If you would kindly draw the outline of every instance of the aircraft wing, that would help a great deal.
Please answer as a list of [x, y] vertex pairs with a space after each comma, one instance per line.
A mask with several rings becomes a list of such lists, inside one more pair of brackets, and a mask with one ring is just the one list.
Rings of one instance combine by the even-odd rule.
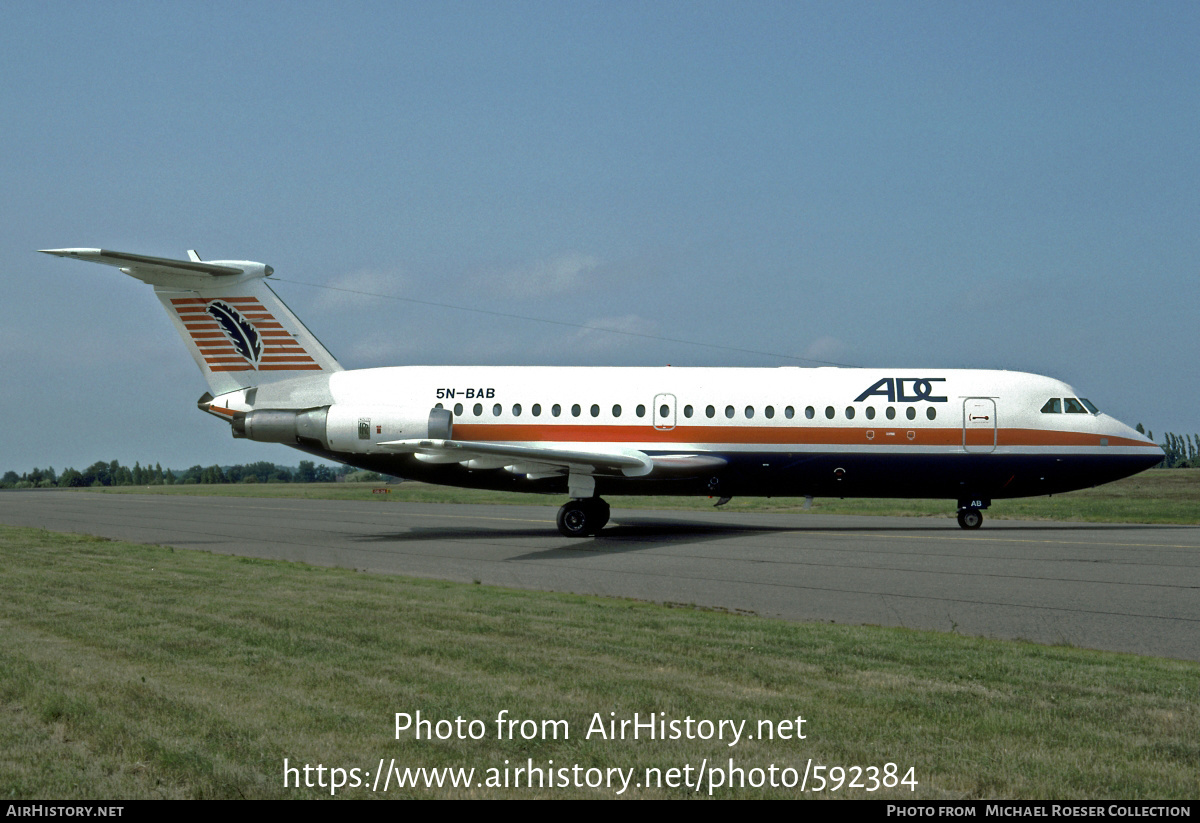
[[[514, 466], [521, 473], [551, 474], [572, 471], [588, 474], [638, 476], [648, 474], [654, 465], [646, 454], [633, 449], [595, 450], [533, 447], [491, 442], [425, 439], [389, 441], [378, 444], [389, 451], [413, 453], [420, 459], [426, 458], [425, 462], [445, 463], [470, 461], [477, 468]], [[522, 471], [527, 467], [535, 471]]]
[[605, 476], [643, 476], [655, 471], [661, 474], [687, 474], [710, 470], [725, 464], [726, 460], [718, 457], [691, 454], [650, 456], [638, 450], [626, 448], [598, 449], [592, 443], [570, 444], [554, 448], [476, 441], [422, 439], [389, 441], [378, 444], [389, 451], [411, 453], [424, 462], [439, 463], [463, 463], [472, 468], [505, 468], [515, 473], [542, 476], [571, 473]]

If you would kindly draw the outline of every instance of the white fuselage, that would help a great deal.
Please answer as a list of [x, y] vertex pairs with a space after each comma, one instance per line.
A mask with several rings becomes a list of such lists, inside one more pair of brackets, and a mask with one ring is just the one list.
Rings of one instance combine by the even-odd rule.
[[278, 384], [248, 398], [242, 391], [214, 399], [232, 414], [262, 408], [303, 408], [325, 403], [330, 407], [328, 436], [315, 452], [396, 475], [458, 485], [562, 492], [566, 481], [538, 468], [537, 462], [503, 454], [458, 460], [454, 454], [397, 453], [395, 444], [431, 436], [422, 429], [432, 408], [451, 414], [454, 442], [500, 444], [529, 449], [568, 449], [648, 455], [646, 470], [594, 474], [605, 492], [865, 496], [1006, 497], [1053, 493], [1117, 479], [1159, 462], [1163, 454], [1149, 439], [1107, 415], [1088, 411], [1076, 391], [1060, 380], [1021, 372], [925, 369], [440, 367], [427, 366], [351, 370]]

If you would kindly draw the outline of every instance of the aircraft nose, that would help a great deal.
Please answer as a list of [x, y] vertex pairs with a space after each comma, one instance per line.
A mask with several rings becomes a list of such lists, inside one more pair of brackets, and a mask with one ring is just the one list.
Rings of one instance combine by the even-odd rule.
[[1155, 466], [1162, 462], [1165, 458], [1165, 451], [1145, 434], [1113, 418], [1109, 418], [1109, 424], [1105, 428], [1106, 432], [1110, 438], [1119, 438], [1130, 444], [1135, 451], [1137, 462], [1142, 465], [1143, 469]]

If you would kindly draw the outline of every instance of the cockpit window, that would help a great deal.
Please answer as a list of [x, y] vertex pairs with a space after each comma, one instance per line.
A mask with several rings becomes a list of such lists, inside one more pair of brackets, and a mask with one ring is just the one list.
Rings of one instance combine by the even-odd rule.
[[1061, 403], [1059, 398], [1050, 398], [1041, 409], [1041, 413], [1061, 413]]
[[1064, 398], [1064, 409], [1066, 413], [1074, 413], [1085, 414], [1088, 412], [1081, 403], [1075, 398]]
[[1080, 402], [1093, 414], [1098, 415], [1100, 414], [1098, 408], [1087, 399], [1083, 398], [1080, 398]]

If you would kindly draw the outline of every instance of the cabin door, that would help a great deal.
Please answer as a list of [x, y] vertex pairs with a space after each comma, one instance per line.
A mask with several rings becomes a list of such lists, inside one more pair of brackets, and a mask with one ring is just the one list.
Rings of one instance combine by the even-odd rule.
[[965, 451], [973, 453], [989, 453], [995, 450], [997, 438], [996, 402], [990, 398], [968, 398], [964, 400], [963, 415], [963, 445]]

